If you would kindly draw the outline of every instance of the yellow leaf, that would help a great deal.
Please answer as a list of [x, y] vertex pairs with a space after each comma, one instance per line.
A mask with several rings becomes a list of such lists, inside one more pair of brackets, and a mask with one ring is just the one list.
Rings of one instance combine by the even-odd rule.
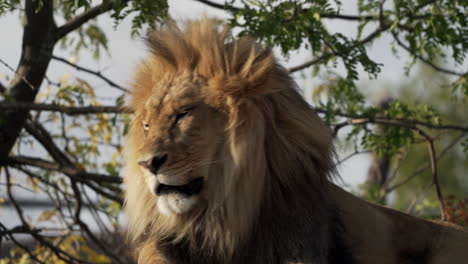
[[69, 60], [70, 63], [76, 63], [77, 59], [77, 57], [75, 56], [71, 56]]
[[44, 221], [48, 221], [53, 217], [56, 215], [56, 211], [52, 210], [47, 210], [45, 211], [44, 211], [38, 216], [37, 221], [39, 222]]
[[21, 258], [19, 262], [17, 263], [20, 264], [28, 264], [29, 262], [28, 263], [29, 256], [26, 254], [24, 254]]
[[28, 176], [27, 181], [31, 186], [34, 192], [38, 192], [39, 191], [38, 180], [31, 177], [29, 177]]

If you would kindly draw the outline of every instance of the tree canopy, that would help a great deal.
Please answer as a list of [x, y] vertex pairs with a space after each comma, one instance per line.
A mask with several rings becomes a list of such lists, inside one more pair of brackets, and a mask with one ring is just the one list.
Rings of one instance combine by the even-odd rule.
[[[287, 69], [299, 79], [326, 76], [317, 87], [302, 87], [313, 91], [312, 106], [331, 128], [337, 140], [353, 152], [338, 163], [363, 153], [371, 153], [374, 164], [369, 171], [366, 183], [356, 192], [376, 202], [395, 206], [402, 209], [420, 207], [419, 217], [439, 218], [463, 225], [468, 224], [468, 179], [466, 175], [468, 144], [468, 127], [464, 121], [468, 112], [468, 2], [463, 0], [355, 0], [356, 12], [348, 13], [342, 11], [342, 0], [304, 0], [296, 1], [264, 0], [220, 1], [192, 0], [200, 5], [224, 11], [227, 18], [219, 21], [234, 28], [238, 35], [251, 35], [270, 46], [275, 47], [287, 58], [299, 50], [307, 52], [311, 59]], [[18, 13], [23, 21], [21, 55], [15, 68], [0, 58], [0, 69], [9, 73], [13, 78], [0, 81], [0, 209], [16, 220], [13, 224], [0, 221], [0, 248], [8, 247], [8, 254], [0, 255], [0, 263], [133, 263], [123, 242], [125, 225], [121, 218], [122, 197], [121, 174], [122, 147], [132, 114], [121, 107], [129, 90], [102, 72], [57, 55], [57, 48], [73, 57], [89, 51], [97, 61], [108, 51], [108, 34], [97, 21], [100, 16], [111, 16], [116, 30], [124, 19], [130, 20], [132, 36], [145, 36], [147, 31], [170, 18], [169, 8], [172, 3], [164, 0], [82, 0], [64, 1], [42, 0], [0, 0], [0, 22], [6, 13]], [[370, 44], [386, 35], [390, 42], [388, 53], [407, 58], [406, 74], [412, 79], [411, 83], [400, 83], [400, 94], [374, 105], [363, 93], [362, 72], [372, 79], [379, 80], [383, 66], [369, 54]], [[105, 99], [98, 95], [90, 79], [78, 77], [58, 80], [48, 78], [49, 65], [52, 60], [83, 73], [90, 78], [100, 79], [116, 95]], [[344, 22], [354, 35], [336, 31], [329, 24], [334, 21]], [[428, 82], [423, 99], [414, 89], [422, 80]], [[411, 199], [417, 188], [424, 188], [423, 199]], [[32, 217], [27, 212], [34, 207], [39, 212]]]

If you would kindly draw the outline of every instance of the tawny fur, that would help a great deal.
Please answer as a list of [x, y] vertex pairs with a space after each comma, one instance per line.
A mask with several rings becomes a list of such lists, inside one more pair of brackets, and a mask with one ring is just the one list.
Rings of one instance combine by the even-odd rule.
[[[127, 159], [125, 177], [126, 189], [125, 208], [129, 221], [129, 233], [140, 264], [159, 263], [350, 263], [438, 263], [466, 263], [468, 259], [468, 238], [464, 232], [418, 219], [395, 211], [368, 203], [345, 192], [331, 183], [333, 168], [333, 150], [331, 133], [300, 95], [296, 85], [285, 69], [278, 65], [270, 49], [264, 48], [249, 37], [233, 40], [229, 31], [223, 29], [209, 19], [179, 25], [169, 23], [156, 30], [148, 39], [150, 55], [138, 68], [134, 82], [130, 104], [136, 115], [130, 130], [126, 150]], [[156, 155], [164, 152], [171, 156], [164, 168], [166, 174], [182, 182], [187, 182], [196, 177], [204, 177], [205, 185], [194, 206], [186, 214], [162, 215], [157, 208], [157, 197], [147, 186], [154, 176], [147, 174], [137, 163], [143, 156]], [[179, 110], [188, 106], [192, 108], [190, 115], [180, 122], [173, 121]], [[150, 129], [144, 130], [143, 123]]]

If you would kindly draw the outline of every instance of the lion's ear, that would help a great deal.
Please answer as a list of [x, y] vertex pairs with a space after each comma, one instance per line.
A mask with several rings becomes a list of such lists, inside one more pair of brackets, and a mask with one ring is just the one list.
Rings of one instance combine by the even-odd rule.
[[225, 59], [225, 67], [224, 71], [213, 78], [211, 84], [223, 94], [239, 98], [246, 98], [268, 93], [271, 86], [267, 84], [271, 77], [271, 73], [275, 66], [275, 60], [272, 52], [270, 48], [264, 48], [250, 39], [244, 38], [232, 44], [226, 48]]

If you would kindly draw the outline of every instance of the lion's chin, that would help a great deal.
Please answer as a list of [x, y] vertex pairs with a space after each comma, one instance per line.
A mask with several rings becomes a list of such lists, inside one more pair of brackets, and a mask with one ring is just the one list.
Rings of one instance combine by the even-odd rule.
[[199, 199], [198, 195], [190, 196], [186, 196], [174, 194], [165, 194], [167, 195], [158, 196], [157, 201], [158, 210], [159, 210], [161, 214], [168, 216], [175, 215], [179, 215], [187, 213], [196, 205]]

